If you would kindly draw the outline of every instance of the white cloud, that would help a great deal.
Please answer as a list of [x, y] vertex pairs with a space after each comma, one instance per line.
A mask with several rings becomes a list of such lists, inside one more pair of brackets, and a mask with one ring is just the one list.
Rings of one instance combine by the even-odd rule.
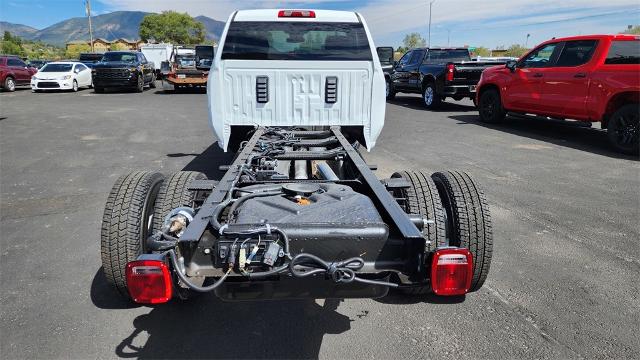
[[328, 2], [336, 2], [336, 0], [151, 0], [97, 0], [103, 3], [111, 10], [132, 10], [154, 12], [160, 12], [168, 10], [173, 10], [182, 12], [186, 12], [193, 16], [204, 15], [220, 21], [226, 21], [229, 16], [233, 11], [241, 9], [272, 8], [286, 7], [293, 5], [304, 5], [312, 8], [318, 4]]
[[[444, 23], [455, 23], [458, 28], [470, 27], [471, 22], [477, 24], [488, 19], [501, 18], [501, 20], [485, 26], [502, 25], [506, 27], [510, 25], [514, 26], [546, 21], [576, 18], [586, 13], [593, 14], [621, 10], [626, 7], [630, 10], [638, 10], [638, 0], [609, 0], [605, 2], [598, 0], [494, 0], [490, 2], [482, 2], [475, 0], [459, 0], [453, 1], [439, 0], [432, 5], [432, 27]], [[376, 35], [403, 32], [428, 25], [429, 6], [427, 1], [415, 1], [393, 2], [377, 0], [359, 9]]]
[[[626, 11], [632, 14], [640, 14], [639, 0], [493, 0], [489, 1], [467, 0], [435, 0], [432, 10], [432, 32], [434, 43], [443, 44], [447, 42], [447, 29], [451, 30], [451, 42], [458, 44], [479, 43], [489, 46], [516, 41], [511, 36], [522, 37], [522, 32], [531, 31], [531, 24], [549, 23], [535, 28], [536, 36], [532, 36], [531, 41], [545, 40], [547, 36], [569, 35], [587, 32], [598, 32], [617, 31], [615, 26], [606, 27], [599, 23], [600, 17], [577, 22], [577, 18], [591, 16], [603, 16], [608, 13]], [[343, 0], [96, 0], [103, 3], [108, 10], [134, 10], [156, 12], [171, 10], [186, 12], [193, 16], [204, 15], [224, 22], [234, 10], [256, 8], [328, 8], [335, 7], [335, 3]], [[353, 3], [364, 4], [355, 10], [363, 14], [377, 43], [399, 45], [402, 38], [408, 32], [417, 31], [425, 35], [429, 16], [428, 0], [344, 0]], [[607, 22], [617, 26], [616, 19], [626, 14], [608, 16]]]

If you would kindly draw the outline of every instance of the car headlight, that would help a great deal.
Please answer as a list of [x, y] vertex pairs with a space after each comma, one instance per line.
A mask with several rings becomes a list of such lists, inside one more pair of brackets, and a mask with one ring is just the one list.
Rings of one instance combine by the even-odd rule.
[[32, 75], [31, 80], [37, 80], [39, 79], [35, 76], [33, 76]]
[[133, 73], [137, 71], [137, 68], [135, 67], [133, 67], [128, 70]]
[[72, 78], [72, 76], [70, 75], [66, 75], [61, 78], [63, 80], [67, 80]]

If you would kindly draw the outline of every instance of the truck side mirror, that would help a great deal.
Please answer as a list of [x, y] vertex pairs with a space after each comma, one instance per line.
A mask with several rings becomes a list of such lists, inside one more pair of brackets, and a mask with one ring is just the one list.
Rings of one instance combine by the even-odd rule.
[[517, 61], [513, 60], [508, 60], [505, 65], [505, 67], [511, 71], [513, 73], [515, 72], [517, 64]]

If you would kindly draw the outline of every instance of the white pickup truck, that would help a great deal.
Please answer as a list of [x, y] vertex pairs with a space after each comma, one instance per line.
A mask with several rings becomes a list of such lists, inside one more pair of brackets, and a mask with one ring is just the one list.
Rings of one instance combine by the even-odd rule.
[[103, 219], [101, 242], [103, 267], [108, 281], [124, 296], [138, 303], [164, 303], [175, 297], [186, 300], [194, 292], [213, 292], [224, 300], [250, 300], [286, 298], [343, 298], [384, 296], [390, 287], [412, 294], [432, 293], [441, 296], [462, 296], [481, 287], [488, 274], [493, 242], [488, 205], [481, 190], [465, 172], [402, 171], [380, 181], [356, 150], [358, 142], [372, 149], [383, 127], [385, 111], [385, 81], [373, 42], [362, 16], [353, 12], [313, 10], [249, 10], [234, 12], [226, 24], [208, 83], [210, 121], [220, 146], [238, 153], [220, 181], [208, 180], [203, 173], [183, 171], [167, 175], [143, 170], [124, 175], [117, 181], [108, 198]]
[[[230, 143], [237, 145], [237, 139], [246, 133], [246, 126], [347, 126], [361, 135], [368, 149], [373, 147], [384, 125], [385, 111], [385, 78], [370, 33], [362, 16], [354, 12], [320, 10], [288, 13], [277, 10], [247, 10], [233, 13], [225, 26], [208, 83], [209, 108], [211, 124], [221, 147], [226, 150]], [[256, 90], [257, 81], [264, 81], [265, 90], [259, 94]]]

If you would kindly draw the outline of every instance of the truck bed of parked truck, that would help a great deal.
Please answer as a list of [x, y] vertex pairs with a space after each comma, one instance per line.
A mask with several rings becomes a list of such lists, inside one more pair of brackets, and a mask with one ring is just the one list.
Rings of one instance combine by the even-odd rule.
[[449, 97], [455, 100], [466, 98], [474, 99], [477, 83], [483, 70], [500, 63], [495, 61], [486, 62], [472, 61], [468, 48], [417, 48], [409, 51], [397, 62], [387, 79], [389, 91], [387, 93], [388, 100], [394, 98], [397, 92], [422, 94], [424, 106], [429, 109], [437, 108], [443, 100]]

